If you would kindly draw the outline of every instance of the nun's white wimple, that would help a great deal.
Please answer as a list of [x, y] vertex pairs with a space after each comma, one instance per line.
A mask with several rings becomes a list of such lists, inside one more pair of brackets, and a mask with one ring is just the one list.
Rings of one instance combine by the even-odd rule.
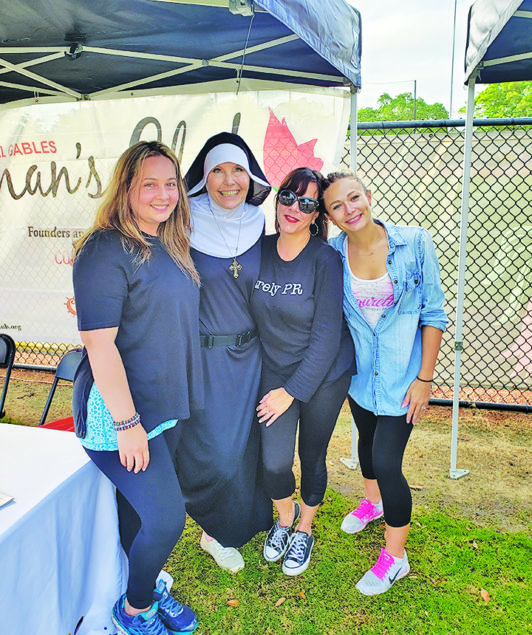
[[207, 178], [212, 169], [221, 164], [229, 162], [242, 166], [246, 171], [251, 179], [269, 188], [269, 184], [262, 179], [251, 172], [247, 155], [241, 148], [233, 144], [219, 144], [210, 150], [207, 154], [204, 161], [204, 167], [203, 178], [188, 191], [188, 195], [191, 196], [202, 190], [206, 183]]
[[205, 186], [207, 178], [212, 169], [223, 163], [230, 162], [242, 166], [251, 177], [248, 158], [245, 152], [240, 148], [233, 144], [220, 144], [211, 149], [207, 154], [204, 161], [203, 179], [188, 192], [189, 196], [194, 194], [199, 191]]

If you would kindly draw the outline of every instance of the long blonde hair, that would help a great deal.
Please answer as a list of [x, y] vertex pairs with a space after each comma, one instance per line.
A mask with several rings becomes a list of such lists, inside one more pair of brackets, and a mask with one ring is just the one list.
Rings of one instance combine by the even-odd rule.
[[161, 223], [158, 228], [158, 236], [162, 244], [170, 256], [181, 270], [199, 285], [199, 277], [189, 252], [190, 244], [191, 222], [190, 209], [182, 178], [179, 162], [173, 151], [165, 145], [156, 141], [140, 141], [127, 149], [118, 160], [104, 198], [97, 211], [93, 225], [74, 245], [74, 258], [76, 258], [95, 232], [114, 229], [121, 233], [123, 246], [131, 253], [137, 251], [137, 260], [140, 265], [150, 258], [151, 252], [150, 244], [141, 231], [129, 204], [129, 194], [134, 180], [141, 173], [144, 161], [151, 157], [161, 156], [170, 159], [176, 170], [179, 199], [175, 209], [167, 220]]

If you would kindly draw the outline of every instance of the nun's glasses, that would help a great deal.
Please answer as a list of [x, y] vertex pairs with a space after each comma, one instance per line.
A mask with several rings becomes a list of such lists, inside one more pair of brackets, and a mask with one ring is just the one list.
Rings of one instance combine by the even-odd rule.
[[278, 202], [285, 206], [292, 206], [297, 200], [300, 211], [307, 214], [314, 212], [319, 207], [319, 202], [315, 199], [308, 197], [298, 197], [293, 191], [286, 189], [282, 189], [278, 195]]

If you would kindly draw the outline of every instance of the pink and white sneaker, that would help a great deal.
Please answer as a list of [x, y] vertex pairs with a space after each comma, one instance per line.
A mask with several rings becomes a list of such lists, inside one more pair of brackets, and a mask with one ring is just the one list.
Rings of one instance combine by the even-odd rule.
[[342, 523], [341, 528], [345, 533], [352, 534], [362, 531], [368, 523], [383, 516], [383, 511], [382, 500], [377, 504], [373, 504], [365, 497], [357, 508], [345, 516]]
[[401, 560], [396, 559], [384, 549], [381, 549], [380, 555], [375, 565], [357, 582], [356, 587], [361, 593], [367, 596], [371, 596], [381, 594], [389, 590], [394, 583], [407, 575], [411, 571], [406, 552]]

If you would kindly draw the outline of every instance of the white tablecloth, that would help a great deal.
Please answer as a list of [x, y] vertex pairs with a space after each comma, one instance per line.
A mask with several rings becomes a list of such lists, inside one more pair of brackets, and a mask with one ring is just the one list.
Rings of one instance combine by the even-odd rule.
[[15, 496], [15, 501], [0, 508], [0, 632], [12, 635], [75, 635], [113, 635], [115, 631], [110, 619], [111, 606], [125, 588], [127, 564], [119, 540], [114, 487], [89, 459], [73, 433], [0, 423], [0, 491]]

